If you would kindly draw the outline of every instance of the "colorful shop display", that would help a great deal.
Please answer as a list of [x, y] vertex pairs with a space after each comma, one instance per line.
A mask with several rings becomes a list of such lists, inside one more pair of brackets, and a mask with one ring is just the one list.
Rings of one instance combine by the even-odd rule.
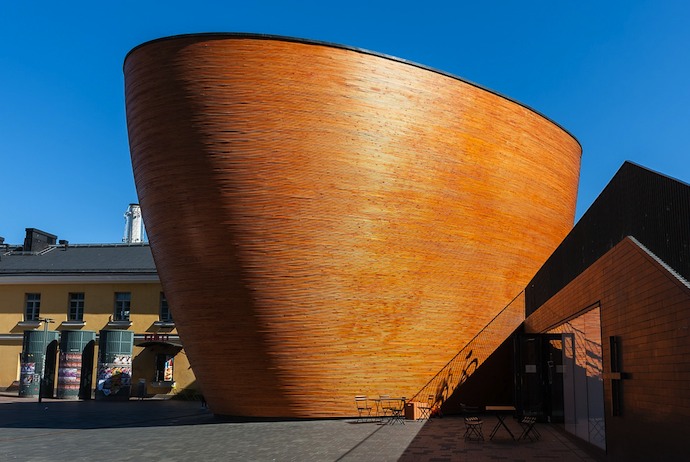
[[96, 391], [95, 395], [96, 399], [129, 399], [131, 390], [132, 368], [133, 333], [129, 331], [101, 330], [99, 338], [99, 354]]
[[[54, 379], [56, 358], [55, 354], [57, 350], [57, 341], [60, 333], [56, 331], [49, 331], [37, 330], [24, 332], [23, 346], [21, 358], [20, 371], [19, 396], [24, 397], [37, 397], [41, 389], [41, 379], [43, 378], [45, 382], [52, 384]], [[44, 391], [44, 396], [52, 396], [52, 386], [47, 386]]]
[[96, 336], [96, 332], [88, 331], [65, 330], [61, 332], [57, 390], [57, 397], [65, 399], [78, 399], [80, 395], [80, 390], [89, 390], [85, 392], [90, 395], [91, 381], [91, 371], [93, 367], [93, 349]]

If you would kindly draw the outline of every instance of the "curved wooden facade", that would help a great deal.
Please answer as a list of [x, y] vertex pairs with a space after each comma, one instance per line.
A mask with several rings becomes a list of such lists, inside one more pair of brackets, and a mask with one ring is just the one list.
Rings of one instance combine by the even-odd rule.
[[557, 125], [523, 105], [444, 73], [365, 51], [321, 43], [267, 36], [232, 34], [204, 34], [161, 39], [137, 47], [125, 58], [126, 108], [135, 181], [158, 271], [192, 366], [212, 410], [218, 414], [251, 416], [322, 417], [354, 415], [354, 394], [412, 396], [520, 291], [573, 226], [581, 150], [577, 141]]

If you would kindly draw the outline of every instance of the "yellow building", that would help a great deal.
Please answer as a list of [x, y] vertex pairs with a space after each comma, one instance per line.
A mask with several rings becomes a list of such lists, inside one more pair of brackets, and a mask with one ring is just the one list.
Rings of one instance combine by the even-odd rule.
[[[128, 395], [145, 395], [168, 394], [195, 387], [195, 379], [181, 344], [158, 277], [148, 243], [88, 245], [73, 245], [45, 232], [28, 227], [24, 246], [0, 243], [0, 390], [16, 391], [22, 396], [34, 396], [38, 393], [28, 385], [44, 374], [42, 396], [75, 397], [89, 398], [94, 394], [104, 396], [110, 395], [113, 370], [118, 370], [118, 388]], [[106, 359], [104, 341], [114, 337], [125, 339], [124, 349], [132, 352], [113, 359]], [[70, 342], [74, 338], [83, 339], [83, 345], [74, 350]], [[111, 361], [120, 362], [113, 369]]]

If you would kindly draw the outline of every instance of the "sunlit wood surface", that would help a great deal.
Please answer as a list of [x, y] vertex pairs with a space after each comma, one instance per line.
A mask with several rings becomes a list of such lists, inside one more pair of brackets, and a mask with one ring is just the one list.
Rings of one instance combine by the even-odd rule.
[[229, 34], [183, 36], [146, 43], [132, 51], [125, 60], [126, 109], [134, 174], [145, 223], [158, 270], [190, 362], [212, 410], [219, 415], [318, 417], [354, 415], [356, 394], [412, 396], [520, 291], [573, 225], [581, 149], [577, 141], [560, 127], [526, 107], [448, 75], [388, 57], [332, 45], [268, 37]]

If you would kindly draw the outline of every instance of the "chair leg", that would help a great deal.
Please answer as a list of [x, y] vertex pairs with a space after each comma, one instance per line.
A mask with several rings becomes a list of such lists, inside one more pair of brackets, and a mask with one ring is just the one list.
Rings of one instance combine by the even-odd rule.
[[420, 407], [420, 417], [416, 420], [426, 420], [430, 419], [430, 412], [431, 408], [425, 407]]
[[520, 420], [520, 424], [523, 429], [522, 433], [518, 439], [518, 441], [523, 440], [529, 438], [531, 442], [539, 439], [541, 435], [535, 427], [536, 423], [536, 417], [525, 417]]
[[403, 415], [402, 410], [396, 409], [392, 409], [391, 412], [390, 424], [398, 423], [405, 424]]
[[483, 421], [482, 421], [477, 418], [466, 418], [465, 421], [466, 430], [463, 436], [465, 440], [484, 441], [484, 438], [482, 428]]
[[363, 423], [372, 420], [371, 409], [372, 408], [358, 408], [358, 417], [356, 421], [358, 423]]

